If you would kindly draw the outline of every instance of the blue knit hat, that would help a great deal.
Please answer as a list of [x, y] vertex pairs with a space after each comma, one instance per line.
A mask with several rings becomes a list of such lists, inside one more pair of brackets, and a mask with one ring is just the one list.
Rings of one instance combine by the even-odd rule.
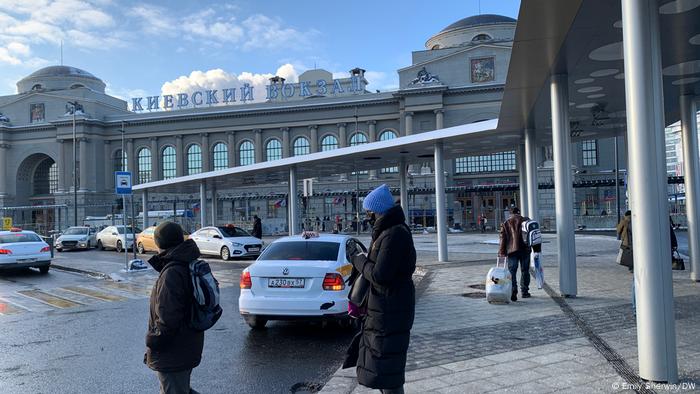
[[363, 202], [363, 207], [365, 210], [374, 212], [378, 214], [383, 214], [395, 205], [394, 199], [387, 185], [383, 184], [375, 189], [366, 196]]

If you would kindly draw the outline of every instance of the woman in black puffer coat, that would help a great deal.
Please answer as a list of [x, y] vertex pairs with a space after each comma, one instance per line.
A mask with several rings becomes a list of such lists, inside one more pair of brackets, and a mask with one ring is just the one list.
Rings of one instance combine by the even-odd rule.
[[375, 214], [377, 219], [373, 227], [372, 240], [368, 255], [357, 254], [352, 260], [353, 265], [371, 284], [367, 300], [367, 314], [364, 321], [357, 360], [357, 376], [360, 385], [380, 390], [384, 393], [403, 393], [406, 357], [415, 310], [415, 290], [412, 278], [416, 262], [416, 254], [411, 233], [405, 222], [405, 216], [401, 207], [396, 205], [387, 186], [382, 185], [367, 196], [363, 204], [366, 210]]

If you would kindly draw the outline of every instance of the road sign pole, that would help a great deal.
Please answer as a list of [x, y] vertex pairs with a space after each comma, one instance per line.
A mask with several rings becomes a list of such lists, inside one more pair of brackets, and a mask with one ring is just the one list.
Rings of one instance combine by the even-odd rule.
[[[122, 207], [123, 205], [122, 212], [123, 219], [124, 235], [124, 244], [126, 243], [127, 222], [126, 215], [127, 211], [126, 206], [127, 208], [126, 201], [126, 196], [124, 193], [122, 196]], [[128, 261], [128, 252], [127, 248], [123, 245], [124, 249], [125, 263], [125, 270], [129, 271], [128, 270], [129, 268]]]

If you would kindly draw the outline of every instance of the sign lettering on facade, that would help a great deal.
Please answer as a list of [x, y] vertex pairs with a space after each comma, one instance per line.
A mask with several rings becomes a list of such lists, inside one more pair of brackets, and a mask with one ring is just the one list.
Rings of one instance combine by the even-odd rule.
[[[191, 94], [185, 93], [170, 94], [161, 96], [136, 97], [131, 99], [131, 111], [149, 111], [168, 110], [217, 104], [230, 104], [238, 101], [245, 103], [255, 100], [255, 88], [248, 83], [244, 83], [240, 88], [225, 88], [220, 90], [216, 89], [192, 92]], [[349, 78], [349, 84], [344, 87], [341, 79], [334, 79], [330, 82], [320, 78], [314, 83], [310, 81], [302, 81], [298, 83], [287, 84], [283, 82], [276, 84], [266, 85], [266, 100], [274, 100], [278, 98], [288, 99], [294, 97], [302, 98], [317, 95], [323, 96], [328, 94], [335, 95], [347, 92], [353, 93], [365, 91], [360, 76], [355, 75]]]

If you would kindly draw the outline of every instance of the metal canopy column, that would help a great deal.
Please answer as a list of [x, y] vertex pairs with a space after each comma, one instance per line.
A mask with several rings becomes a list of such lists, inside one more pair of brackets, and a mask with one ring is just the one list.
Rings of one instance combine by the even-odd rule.
[[291, 236], [295, 234], [297, 227], [298, 214], [297, 205], [297, 184], [296, 167], [290, 167], [289, 172], [289, 188], [288, 201], [289, 231], [289, 235]]
[[444, 262], [448, 261], [447, 232], [447, 216], [446, 205], [445, 182], [443, 154], [443, 145], [442, 141], [436, 141], [434, 147], [435, 183], [436, 205], [436, 223], [438, 243], [438, 258], [439, 262]]
[[525, 155], [526, 177], [528, 205], [528, 216], [534, 220], [538, 220], [539, 216], [538, 185], [536, 154], [537, 151], [535, 129], [525, 129]]
[[551, 100], [553, 147], [554, 159], [556, 224], [557, 230], [557, 240], [559, 260], [559, 281], [560, 293], [564, 296], [576, 296], [577, 292], [576, 259], [573, 208], [573, 194], [571, 169], [572, 165], [570, 152], [571, 140], [568, 109], [569, 105], [567, 75], [552, 75], [550, 88]]
[[673, 291], [665, 161], [664, 118], [661, 55], [659, 27], [658, 0], [621, 0], [622, 11], [624, 67], [625, 82], [630, 190], [632, 221], [636, 297], [639, 376], [645, 380], [674, 383], [678, 381]]
[[400, 203], [406, 217], [406, 221], [410, 226], [409, 208], [408, 204], [407, 177], [407, 166], [404, 159], [402, 158], [399, 163], [399, 169], [400, 191]]
[[148, 227], [149, 219], [148, 221], [149, 216], [148, 203], [148, 191], [149, 190], [145, 189], [142, 194], [142, 203], [143, 219], [143, 223], [142, 228], [144, 229]]
[[530, 217], [530, 212], [528, 204], [529, 202], [527, 196], [527, 177], [525, 155], [525, 147], [523, 144], [519, 144], [517, 151], [517, 161], [519, 180], [519, 198], [516, 204], [520, 207], [522, 215]]
[[200, 184], [200, 228], [202, 228], [206, 226], [206, 205], [207, 201], [206, 196], [206, 184], [203, 180]]
[[700, 197], [700, 184], [698, 183], [700, 175], [700, 165], [697, 160], [699, 156], [697, 126], [697, 106], [694, 96], [687, 95], [683, 95], [680, 100], [681, 108], [681, 120], [683, 151], [684, 175], [686, 205], [686, 209], [688, 232], [688, 244], [690, 259], [690, 278], [694, 281], [700, 281], [700, 235], [699, 230], [700, 218], [697, 204]]

